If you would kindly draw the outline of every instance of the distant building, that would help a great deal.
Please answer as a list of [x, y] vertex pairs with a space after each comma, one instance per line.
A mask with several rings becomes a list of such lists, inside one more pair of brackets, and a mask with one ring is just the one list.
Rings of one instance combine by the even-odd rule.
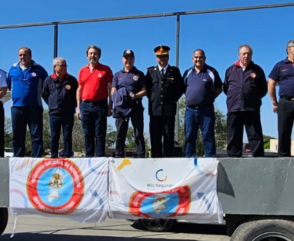
[[[270, 152], [276, 152], [277, 154], [278, 150], [278, 139], [270, 139]], [[292, 140], [291, 143], [291, 156], [294, 156], [294, 140]]]

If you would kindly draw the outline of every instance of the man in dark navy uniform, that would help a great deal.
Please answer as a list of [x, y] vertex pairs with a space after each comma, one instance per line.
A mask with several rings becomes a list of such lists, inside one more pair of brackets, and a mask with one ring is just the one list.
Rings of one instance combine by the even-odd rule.
[[[157, 66], [153, 66], [148, 68], [146, 76], [147, 96], [149, 100], [150, 130], [151, 147], [152, 151], [152, 157], [170, 157], [174, 156], [174, 133], [176, 109], [177, 102], [183, 93], [184, 91], [184, 83], [180, 71], [177, 67], [171, 66], [168, 64], [170, 47], [166, 46], [157, 46], [154, 50], [158, 64]], [[164, 137], [163, 144], [162, 143], [162, 137]], [[163, 146], [163, 152], [161, 151]]]
[[134, 129], [137, 157], [145, 157], [145, 144], [143, 131], [144, 131], [143, 117], [143, 113], [144, 109], [142, 103], [142, 99], [146, 94], [145, 77], [143, 73], [134, 66], [135, 58], [133, 50], [124, 50], [122, 60], [124, 67], [121, 71], [117, 72], [113, 77], [111, 94], [113, 101], [114, 107], [113, 111], [113, 115], [116, 119], [116, 129], [117, 127], [116, 144], [115, 157], [124, 157], [124, 151], [126, 136], [127, 135], [129, 119], [131, 119], [132, 124]]
[[[284, 157], [291, 157], [291, 137], [293, 125], [294, 115], [294, 40], [290, 40], [286, 46], [287, 57], [283, 60], [277, 63], [272, 70], [269, 76], [268, 87], [269, 94], [271, 99], [272, 103], [273, 112], [278, 114], [278, 133], [279, 139], [278, 152], [279, 156]], [[279, 85], [279, 94], [280, 98], [278, 103], [276, 95], [276, 86], [277, 82]]]

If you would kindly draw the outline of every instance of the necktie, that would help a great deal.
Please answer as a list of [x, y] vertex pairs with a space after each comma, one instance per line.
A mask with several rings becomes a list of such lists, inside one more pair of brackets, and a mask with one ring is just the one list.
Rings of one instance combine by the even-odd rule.
[[161, 69], [161, 76], [164, 77], [164, 69]]

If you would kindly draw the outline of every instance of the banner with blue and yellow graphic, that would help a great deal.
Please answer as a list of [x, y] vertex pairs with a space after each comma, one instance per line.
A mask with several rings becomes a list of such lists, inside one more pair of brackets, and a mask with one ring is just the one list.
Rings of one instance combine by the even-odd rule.
[[217, 159], [211, 158], [179, 158], [131, 159], [126, 158], [122, 159], [115, 159], [110, 163], [109, 182], [109, 217], [114, 218], [132, 219], [141, 218], [172, 218], [190, 221], [200, 223], [223, 223], [223, 211], [217, 195], [217, 171], [218, 163]]
[[104, 220], [107, 215], [108, 201], [108, 158], [91, 158], [59, 159], [25, 158], [10, 158], [10, 207], [13, 215], [26, 214], [41, 214], [47, 216], [60, 216], [69, 218], [83, 222], [100, 222]]

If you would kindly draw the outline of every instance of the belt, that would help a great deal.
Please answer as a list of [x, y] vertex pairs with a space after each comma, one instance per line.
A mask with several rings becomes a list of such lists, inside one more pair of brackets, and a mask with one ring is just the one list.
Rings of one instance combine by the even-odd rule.
[[83, 100], [83, 102], [88, 103], [98, 103], [106, 100], [107, 102], [107, 99], [103, 99], [94, 101], [87, 100]]
[[294, 101], [294, 97], [280, 96], [281, 99], [289, 100], [290, 101]]
[[197, 109], [201, 106], [186, 106], [192, 109]]

